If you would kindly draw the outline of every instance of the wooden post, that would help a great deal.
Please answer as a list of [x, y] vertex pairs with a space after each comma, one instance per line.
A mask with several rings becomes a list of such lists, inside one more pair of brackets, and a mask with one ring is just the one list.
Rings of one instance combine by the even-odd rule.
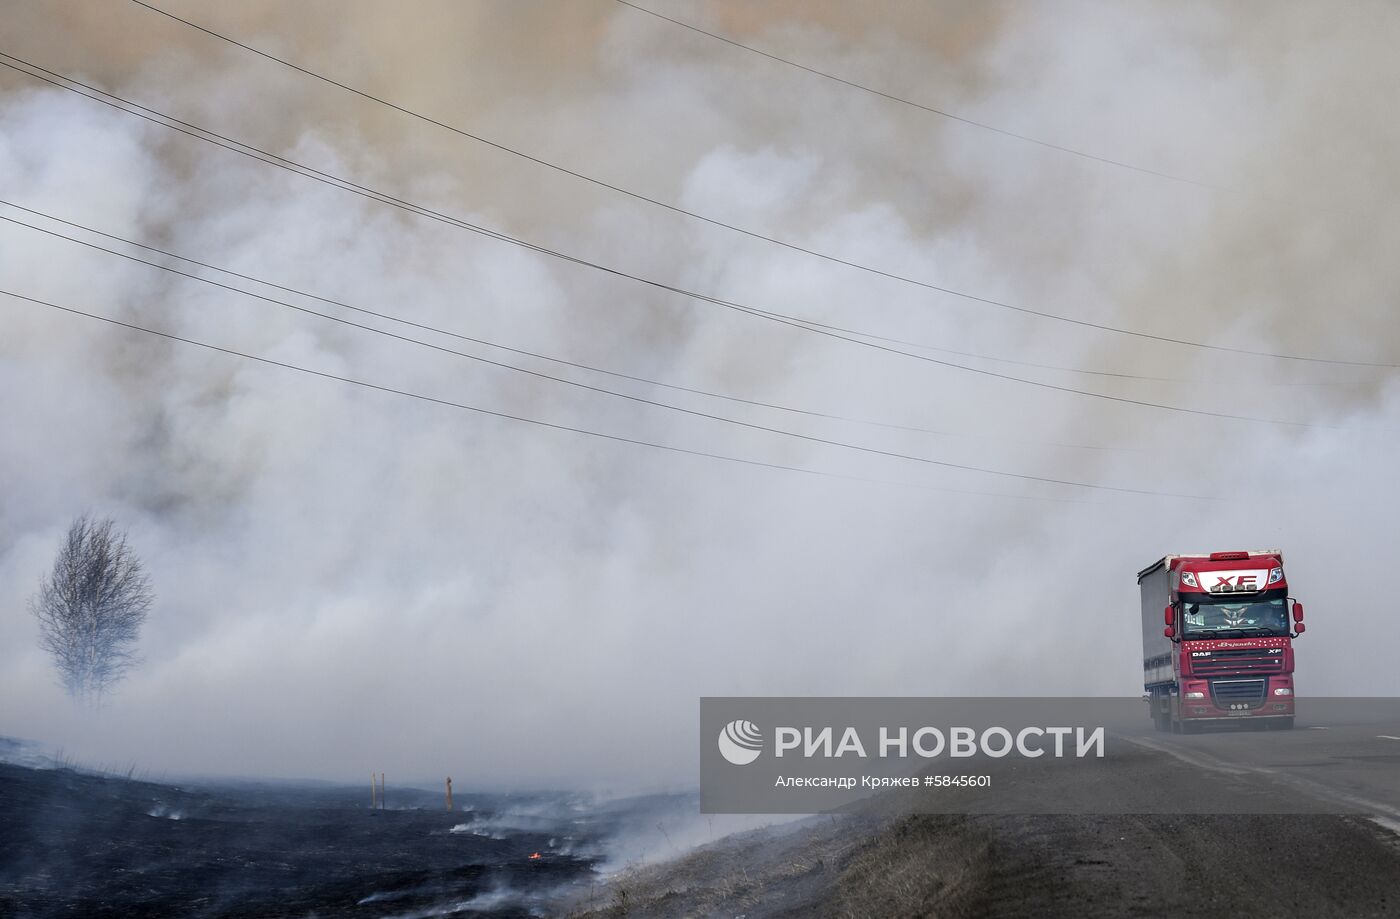
[[446, 807], [447, 811], [453, 811], [452, 788], [452, 780], [450, 776], [446, 778]]
[[386, 806], [385, 777], [383, 771], [380, 774], [380, 810], [387, 810]]
[[371, 772], [371, 810], [373, 811], [377, 809], [378, 805], [378, 792], [377, 779], [375, 773]]

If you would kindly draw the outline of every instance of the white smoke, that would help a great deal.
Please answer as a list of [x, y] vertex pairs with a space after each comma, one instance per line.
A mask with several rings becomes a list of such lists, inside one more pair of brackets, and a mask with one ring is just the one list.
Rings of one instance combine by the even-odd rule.
[[[976, 435], [945, 437], [798, 417], [635, 386], [628, 391], [821, 436], [1021, 472], [1212, 497], [1207, 501], [1094, 493], [879, 459], [628, 404], [405, 345], [170, 276], [8, 225], [0, 226], [0, 272], [6, 289], [251, 353], [454, 401], [658, 442], [881, 480], [1080, 500], [1082, 504], [970, 496], [761, 470], [535, 429], [248, 363], [5, 298], [0, 361], [0, 729], [94, 757], [209, 773], [328, 776], [453, 774], [462, 783], [683, 785], [694, 780], [696, 697], [708, 694], [1137, 693], [1137, 570], [1165, 552], [1281, 545], [1313, 628], [1299, 644], [1299, 688], [1314, 693], [1395, 693], [1386, 645], [1363, 638], [1385, 628], [1397, 399], [1393, 373], [1197, 352], [1035, 319], [881, 279], [672, 215], [487, 150], [131, 10], [85, 13], [34, 6], [4, 49], [409, 199], [649, 277], [842, 326], [1020, 360], [1208, 381], [1207, 385], [1108, 380], [974, 360], [976, 366], [1142, 399], [1337, 427], [1289, 428], [1182, 415], [1027, 387], [894, 357], [677, 298], [422, 220], [229, 154], [11, 74], [0, 78], [0, 189], [18, 203], [285, 284], [502, 343], [686, 385], [838, 414]], [[1259, 350], [1396, 360], [1400, 344], [1388, 298], [1395, 287], [1394, 124], [1382, 117], [1394, 66], [1380, 7], [1337, 16], [1300, 3], [1265, 19], [1158, 4], [926, 11], [911, 28], [868, 29], [834, 8], [717, 16], [706, 24], [1006, 128], [1231, 189], [1221, 193], [1094, 163], [848, 91], [626, 11], [474, 13], [453, 6], [385, 30], [380, 10], [189, 9], [191, 16], [580, 170], [755, 230], [951, 287], [1097, 322]], [[53, 680], [25, 606], [70, 518], [87, 509], [118, 517], [147, 562], [160, 597], [143, 639], [144, 664], [98, 713], [72, 706]], [[860, 20], [900, 22], [893, 8]]]

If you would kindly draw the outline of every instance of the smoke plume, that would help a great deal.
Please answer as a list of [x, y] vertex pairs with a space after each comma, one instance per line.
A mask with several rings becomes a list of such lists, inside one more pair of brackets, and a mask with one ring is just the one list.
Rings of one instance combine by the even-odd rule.
[[[1393, 370], [1189, 348], [1041, 318], [858, 271], [649, 205], [405, 116], [130, 4], [30, 3], [9, 8], [2, 50], [212, 130], [407, 200], [626, 272], [783, 314], [1009, 361], [917, 353], [1060, 386], [1286, 425], [1180, 413], [1027, 385], [882, 352], [670, 294], [435, 222], [258, 163], [7, 70], [0, 77], [0, 184], [5, 200], [277, 283], [485, 340], [667, 383], [938, 434], [786, 413], [571, 370], [418, 331], [433, 343], [744, 421], [966, 465], [1196, 498], [1078, 489], [873, 456], [626, 402], [391, 340], [145, 267], [7, 223], [0, 226], [4, 289], [270, 359], [562, 425], [851, 477], [807, 476], [539, 429], [255, 363], [0, 297], [0, 729], [98, 760], [137, 761], [176, 771], [359, 779], [368, 769], [486, 784], [692, 783], [698, 695], [1139, 693], [1136, 571], [1168, 552], [1281, 546], [1312, 627], [1297, 649], [1300, 694], [1391, 694], [1400, 689], [1387, 643], [1389, 601], [1377, 576], [1391, 558], [1400, 395]], [[651, 8], [788, 58], [975, 121], [1175, 178], [1108, 164], [880, 98], [715, 41], [618, 4], [169, 3], [168, 10], [416, 111], [617, 186], [822, 253], [1041, 312], [1229, 348], [1374, 363], [1400, 362], [1396, 125], [1396, 15], [1385, 5], [1044, 4], [661, 3]], [[144, 664], [98, 714], [72, 707], [53, 676], [25, 608], [70, 519], [89, 511], [126, 526], [161, 598], [145, 629]], [[2, 206], [4, 216], [83, 235]], [[1091, 376], [1031, 364], [1151, 377]]]

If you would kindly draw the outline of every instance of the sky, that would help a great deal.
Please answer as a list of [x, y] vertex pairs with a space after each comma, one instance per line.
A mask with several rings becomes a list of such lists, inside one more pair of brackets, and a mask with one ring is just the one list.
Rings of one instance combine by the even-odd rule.
[[[709, 695], [1139, 694], [1137, 571], [1166, 553], [1279, 546], [1311, 627], [1297, 648], [1299, 695], [1400, 693], [1382, 575], [1394, 554], [1400, 351], [1396, 124], [1391, 111], [1400, 20], [1385, 4], [1133, 4], [645, 2], [651, 10], [928, 108], [896, 102], [749, 52], [618, 3], [162, 3], [163, 9], [483, 140], [445, 129], [236, 47], [136, 4], [8, 3], [0, 52], [452, 219], [438, 221], [255, 161], [5, 68], [0, 80], [0, 217], [0, 258], [3, 290], [265, 359], [492, 412], [696, 452], [669, 451], [503, 418], [289, 370], [0, 295], [0, 730], [94, 762], [200, 774], [357, 780], [369, 769], [487, 786], [682, 787], [695, 781], [698, 697]], [[86, 512], [115, 518], [145, 562], [158, 598], [140, 641], [141, 666], [96, 709], [64, 695], [26, 607], [72, 518]], [[702, 417], [528, 375], [232, 292], [36, 231], [37, 226], [135, 255], [133, 250], [11, 204], [299, 291], [291, 293], [144, 253], [183, 271], [448, 349], [714, 416]], [[612, 377], [357, 313], [303, 294], [636, 379]], [[862, 334], [827, 335], [664, 290], [659, 284]], [[610, 269], [600, 270], [462, 228], [465, 222]]]

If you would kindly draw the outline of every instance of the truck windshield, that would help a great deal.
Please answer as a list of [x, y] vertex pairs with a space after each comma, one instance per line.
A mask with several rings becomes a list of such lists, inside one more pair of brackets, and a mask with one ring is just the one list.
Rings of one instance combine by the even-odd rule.
[[1185, 639], [1189, 640], [1225, 637], [1239, 637], [1251, 635], [1285, 636], [1290, 632], [1285, 598], [1247, 600], [1239, 597], [1196, 598], [1183, 605]]

